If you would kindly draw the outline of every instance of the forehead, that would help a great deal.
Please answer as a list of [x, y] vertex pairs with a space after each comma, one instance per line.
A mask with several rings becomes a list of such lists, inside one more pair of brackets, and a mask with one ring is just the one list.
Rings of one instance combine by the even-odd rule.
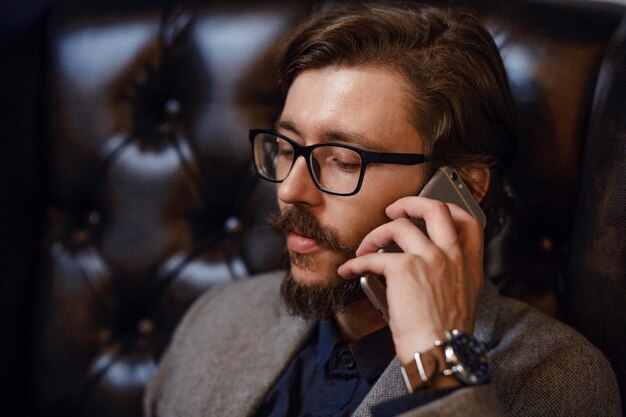
[[422, 152], [422, 143], [418, 133], [414, 127], [408, 110], [410, 101], [408, 89], [402, 77], [389, 70], [368, 66], [369, 67], [345, 68], [331, 67], [304, 71], [295, 78], [289, 90], [283, 111], [278, 122], [279, 128], [286, 129], [299, 140], [308, 144], [332, 140], [342, 136], [332, 133], [343, 132], [348, 140], [363, 140], [365, 147], [398, 152]]

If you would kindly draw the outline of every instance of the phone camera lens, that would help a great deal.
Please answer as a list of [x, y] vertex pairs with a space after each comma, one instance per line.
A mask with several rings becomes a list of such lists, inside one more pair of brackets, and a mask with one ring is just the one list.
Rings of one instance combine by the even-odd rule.
[[458, 177], [456, 172], [452, 172], [451, 176], [452, 180], [456, 182]]

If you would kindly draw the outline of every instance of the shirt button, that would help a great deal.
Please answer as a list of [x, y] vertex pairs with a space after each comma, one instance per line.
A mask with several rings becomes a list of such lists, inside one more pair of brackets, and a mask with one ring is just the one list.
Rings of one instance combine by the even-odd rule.
[[356, 366], [354, 359], [350, 352], [346, 351], [342, 351], [340, 355], [340, 366], [346, 369], [353, 370]]

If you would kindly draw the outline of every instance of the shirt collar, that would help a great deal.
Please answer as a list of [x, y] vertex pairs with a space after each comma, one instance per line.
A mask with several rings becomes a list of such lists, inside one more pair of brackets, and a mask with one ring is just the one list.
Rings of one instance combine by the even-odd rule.
[[[354, 357], [361, 376], [371, 387], [396, 355], [390, 330], [387, 326], [348, 344], [347, 344], [350, 351]], [[338, 348], [341, 345], [346, 345], [342, 341], [338, 327], [334, 320], [324, 320], [319, 323], [318, 335], [320, 362], [325, 364], [330, 358], [333, 350]]]

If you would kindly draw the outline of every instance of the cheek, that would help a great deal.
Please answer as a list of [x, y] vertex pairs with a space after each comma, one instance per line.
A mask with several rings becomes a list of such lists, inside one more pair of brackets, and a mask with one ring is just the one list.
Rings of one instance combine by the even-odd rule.
[[358, 246], [365, 236], [372, 230], [389, 220], [384, 211], [387, 205], [374, 204], [366, 201], [361, 204], [351, 206], [349, 210], [345, 210], [335, 218], [335, 227], [338, 231], [341, 239], [344, 244]]
[[403, 170], [387, 176], [390, 178], [370, 176], [369, 181], [364, 181], [363, 187], [358, 194], [350, 198], [335, 211], [342, 213], [329, 220], [331, 224], [335, 224], [344, 243], [359, 244], [368, 233], [375, 228], [389, 221], [385, 213], [385, 208], [402, 197], [417, 195], [423, 181], [422, 171], [417, 167], [410, 169]]

